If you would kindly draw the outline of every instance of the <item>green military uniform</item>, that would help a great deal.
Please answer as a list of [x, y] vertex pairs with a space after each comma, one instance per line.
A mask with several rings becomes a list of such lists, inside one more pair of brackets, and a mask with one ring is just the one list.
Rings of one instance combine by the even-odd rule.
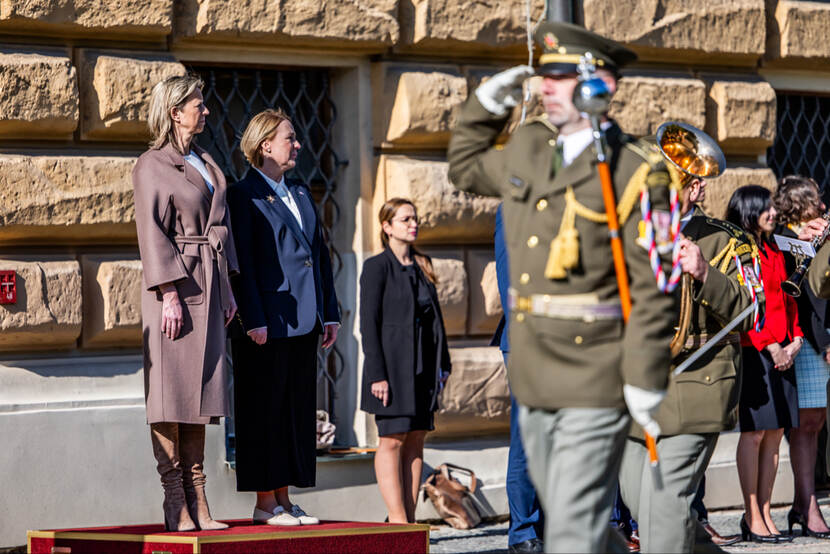
[[830, 299], [830, 241], [826, 241], [818, 250], [814, 259], [811, 263], [807, 273], [807, 278], [808, 284], [818, 297], [826, 299]]
[[[830, 239], [819, 248], [807, 271], [807, 284], [819, 298], [830, 299]], [[828, 441], [825, 454], [826, 458], [826, 468], [830, 472], [830, 441]], [[830, 404], [828, 404], [827, 410], [828, 418], [830, 418]], [[830, 381], [827, 382], [827, 391], [830, 395]]]
[[[697, 520], [691, 510], [691, 504], [715, 447], [720, 432], [734, 428], [737, 422], [737, 409], [740, 392], [741, 347], [739, 332], [752, 329], [754, 317], [748, 316], [728, 335], [681, 374], [670, 377], [667, 395], [655, 415], [662, 433], [657, 443], [663, 487], [655, 488], [641, 429], [635, 425], [627, 442], [620, 474], [622, 498], [638, 522], [642, 552], [691, 552], [694, 545]], [[684, 349], [673, 362], [673, 366], [680, 363], [752, 303], [751, 295], [739, 276], [734, 257], [738, 255], [745, 267], [751, 268], [756, 246], [750, 237], [731, 223], [707, 217], [699, 208], [695, 208], [691, 218], [681, 232], [697, 245], [710, 266], [705, 283], [694, 281], [693, 308]], [[680, 293], [679, 286], [675, 296], [679, 313]], [[763, 296], [757, 300], [763, 305]]]
[[[509, 374], [511, 390], [521, 404], [520, 422], [531, 475], [546, 514], [545, 546], [547, 551], [608, 551], [610, 531], [609, 521], [620, 457], [629, 423], [622, 391], [624, 383], [648, 390], [664, 390], [670, 358], [669, 346], [674, 320], [672, 298], [658, 291], [646, 249], [638, 245], [639, 192], [643, 186], [664, 186], [671, 180], [664, 167], [652, 168], [661, 154], [625, 135], [615, 124], [606, 131], [608, 150], [621, 218], [621, 231], [631, 289], [632, 309], [628, 326], [623, 324], [594, 146], [589, 146], [569, 165], [560, 168], [556, 130], [544, 115], [523, 123], [503, 147], [495, 143], [508, 118], [488, 112], [475, 95], [471, 95], [461, 112], [448, 149], [449, 171], [452, 182], [460, 190], [502, 198], [505, 235], [509, 255], [511, 291], [510, 336], [511, 352]], [[536, 33], [546, 52], [565, 50], [563, 60], [575, 58], [564, 34], [574, 32], [573, 42], [589, 37], [592, 42], [577, 50], [592, 49], [600, 57], [611, 48], [594, 40], [606, 40], [573, 25], [543, 24]], [[549, 55], [542, 62], [557, 61]]]

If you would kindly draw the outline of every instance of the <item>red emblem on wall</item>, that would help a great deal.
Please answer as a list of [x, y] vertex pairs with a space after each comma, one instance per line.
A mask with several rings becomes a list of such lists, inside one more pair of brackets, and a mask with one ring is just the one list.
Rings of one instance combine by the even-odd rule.
[[16, 273], [12, 270], [2, 270], [0, 273], [0, 304], [15, 304], [17, 299], [16, 288]]

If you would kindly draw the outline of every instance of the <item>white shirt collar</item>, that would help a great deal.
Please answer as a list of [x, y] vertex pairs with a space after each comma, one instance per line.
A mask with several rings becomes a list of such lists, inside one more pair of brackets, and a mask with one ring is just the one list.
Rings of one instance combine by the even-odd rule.
[[284, 175], [281, 176], [279, 181], [275, 181], [263, 172], [258, 168], [254, 168], [264, 179], [269, 186], [281, 197], [287, 195], [288, 191], [287, 187], [285, 183], [285, 179]]
[[[557, 142], [562, 145], [562, 167], [568, 166], [593, 142], [593, 131], [591, 127], [588, 127], [567, 135], [560, 134], [557, 138]], [[606, 130], [612, 126], [612, 122], [606, 121], [600, 124], [602, 130]]]

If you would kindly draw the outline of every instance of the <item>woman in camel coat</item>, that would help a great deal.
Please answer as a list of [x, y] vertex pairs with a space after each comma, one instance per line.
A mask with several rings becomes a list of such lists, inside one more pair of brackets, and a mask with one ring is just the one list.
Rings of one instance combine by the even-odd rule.
[[142, 303], [146, 413], [165, 496], [163, 507], [167, 530], [220, 529], [228, 526], [211, 519], [204, 491], [204, 424], [217, 422], [229, 412], [225, 358], [225, 326], [237, 311], [228, 276], [238, 270], [225, 199], [226, 185], [222, 172], [210, 156], [191, 141], [203, 129], [207, 110], [202, 99], [202, 80], [191, 75], [169, 78], [155, 85], [150, 102], [150, 126], [155, 138], [150, 149], [140, 157], [133, 171], [137, 233], [143, 272]]

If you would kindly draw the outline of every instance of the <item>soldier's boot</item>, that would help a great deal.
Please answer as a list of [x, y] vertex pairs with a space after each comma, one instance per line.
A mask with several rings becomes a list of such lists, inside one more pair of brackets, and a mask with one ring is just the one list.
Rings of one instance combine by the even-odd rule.
[[163, 508], [166, 531], [194, 531], [196, 527], [188, 512], [183, 486], [179, 452], [180, 441], [179, 432], [179, 424], [166, 422], [151, 424], [151, 436], [154, 455], [157, 461], [157, 470], [160, 476], [164, 494]]
[[205, 491], [206, 476], [203, 469], [205, 437], [205, 426], [200, 424], [180, 424], [180, 431], [181, 435], [180, 452], [183, 471], [182, 480], [190, 516], [197, 524], [201, 530], [219, 530], [228, 528], [228, 525], [215, 520], [211, 517]]

